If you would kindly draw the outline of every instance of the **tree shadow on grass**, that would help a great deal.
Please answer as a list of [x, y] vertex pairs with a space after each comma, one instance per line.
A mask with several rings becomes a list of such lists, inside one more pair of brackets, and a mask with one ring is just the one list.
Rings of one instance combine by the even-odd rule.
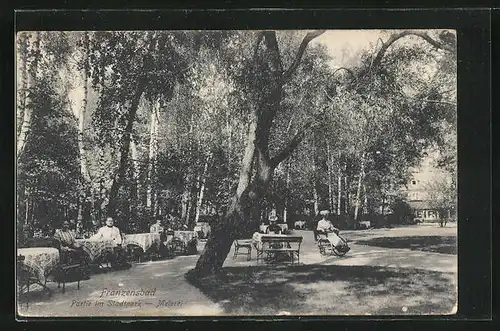
[[358, 244], [389, 248], [401, 248], [421, 251], [432, 252], [455, 255], [457, 254], [457, 241], [455, 236], [409, 236], [405, 237], [380, 237], [367, 240], [359, 240], [355, 242]]
[[337, 315], [402, 314], [402, 305], [406, 306], [406, 314], [449, 314], [456, 300], [456, 291], [454, 275], [426, 270], [362, 266], [304, 265], [302, 266], [274, 266], [230, 267], [224, 268], [225, 274], [201, 279], [194, 278], [192, 272], [185, 275], [189, 282], [222, 307], [225, 313], [231, 315], [275, 315], [285, 312], [292, 315]]

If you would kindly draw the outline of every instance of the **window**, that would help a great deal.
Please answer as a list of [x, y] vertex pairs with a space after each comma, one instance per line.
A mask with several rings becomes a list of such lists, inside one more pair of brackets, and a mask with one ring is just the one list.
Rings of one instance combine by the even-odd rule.
[[416, 185], [416, 180], [412, 180], [411, 184], [412, 182], [412, 185]]
[[410, 195], [410, 199], [413, 200], [417, 200], [419, 199], [419, 195], [418, 192], [411, 192]]

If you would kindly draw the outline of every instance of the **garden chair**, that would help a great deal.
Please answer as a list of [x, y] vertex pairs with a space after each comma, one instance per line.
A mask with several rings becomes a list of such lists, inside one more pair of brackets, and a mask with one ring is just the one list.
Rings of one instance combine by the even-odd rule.
[[54, 275], [55, 280], [60, 288], [62, 283], [62, 292], [65, 293], [65, 287], [66, 283], [77, 282], [77, 289], [80, 290], [80, 281], [90, 278], [85, 276], [84, 268], [86, 268], [85, 261], [76, 260], [66, 251], [61, 249], [58, 241], [56, 239], [56, 248], [58, 248], [60, 253], [60, 264], [55, 268]]
[[[252, 240], [250, 239], [240, 239], [234, 241], [234, 246], [235, 246], [233, 258], [234, 260], [238, 255], [242, 255], [242, 254], [247, 256], [247, 260], [251, 260]], [[246, 249], [246, 253], [240, 253], [239, 249]]]

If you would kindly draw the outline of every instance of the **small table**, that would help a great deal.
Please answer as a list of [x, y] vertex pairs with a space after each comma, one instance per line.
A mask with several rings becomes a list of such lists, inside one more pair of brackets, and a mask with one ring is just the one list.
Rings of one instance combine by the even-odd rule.
[[59, 252], [56, 248], [46, 247], [35, 247], [31, 248], [19, 248], [16, 253], [25, 257], [23, 261], [21, 262], [26, 269], [38, 280], [37, 284], [41, 286], [48, 291], [51, 292], [49, 288], [46, 285], [48, 275], [52, 272], [55, 267], [59, 264], [60, 260], [60, 256]]
[[158, 233], [140, 233], [136, 234], [128, 234], [124, 236], [123, 245], [125, 247], [128, 245], [135, 245], [142, 248], [144, 253], [145, 252], [154, 245], [159, 244], [161, 235]]
[[91, 261], [94, 261], [101, 257], [105, 252], [109, 252], [115, 246], [112, 240], [107, 240], [87, 238], [88, 239], [76, 239], [75, 246], [80, 247], [87, 253]]
[[186, 245], [192, 240], [197, 238], [197, 233], [194, 231], [174, 231], [174, 238], [178, 238], [182, 240]]
[[257, 261], [265, 258], [271, 260], [276, 260], [276, 256], [283, 255], [290, 259], [290, 260], [293, 265], [295, 255], [297, 255], [297, 262], [300, 262], [300, 248], [303, 238], [302, 236], [277, 234], [263, 234], [255, 232], [252, 238], [253, 245], [257, 252]]
[[174, 231], [174, 235], [167, 235], [167, 240], [165, 244], [170, 246], [173, 251], [181, 253], [187, 253], [188, 247], [189, 242], [198, 238], [196, 231]]

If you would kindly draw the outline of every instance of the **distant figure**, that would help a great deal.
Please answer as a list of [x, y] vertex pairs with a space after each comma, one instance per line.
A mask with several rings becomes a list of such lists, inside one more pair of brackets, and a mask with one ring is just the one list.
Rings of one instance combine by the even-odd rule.
[[76, 224], [75, 234], [77, 239], [80, 239], [84, 238], [84, 231], [83, 224], [82, 220], [78, 220]]
[[155, 224], [153, 224], [150, 228], [150, 232], [153, 233], [162, 233], [164, 231], [164, 227], [162, 226], [161, 221], [162, 220], [158, 219]]

